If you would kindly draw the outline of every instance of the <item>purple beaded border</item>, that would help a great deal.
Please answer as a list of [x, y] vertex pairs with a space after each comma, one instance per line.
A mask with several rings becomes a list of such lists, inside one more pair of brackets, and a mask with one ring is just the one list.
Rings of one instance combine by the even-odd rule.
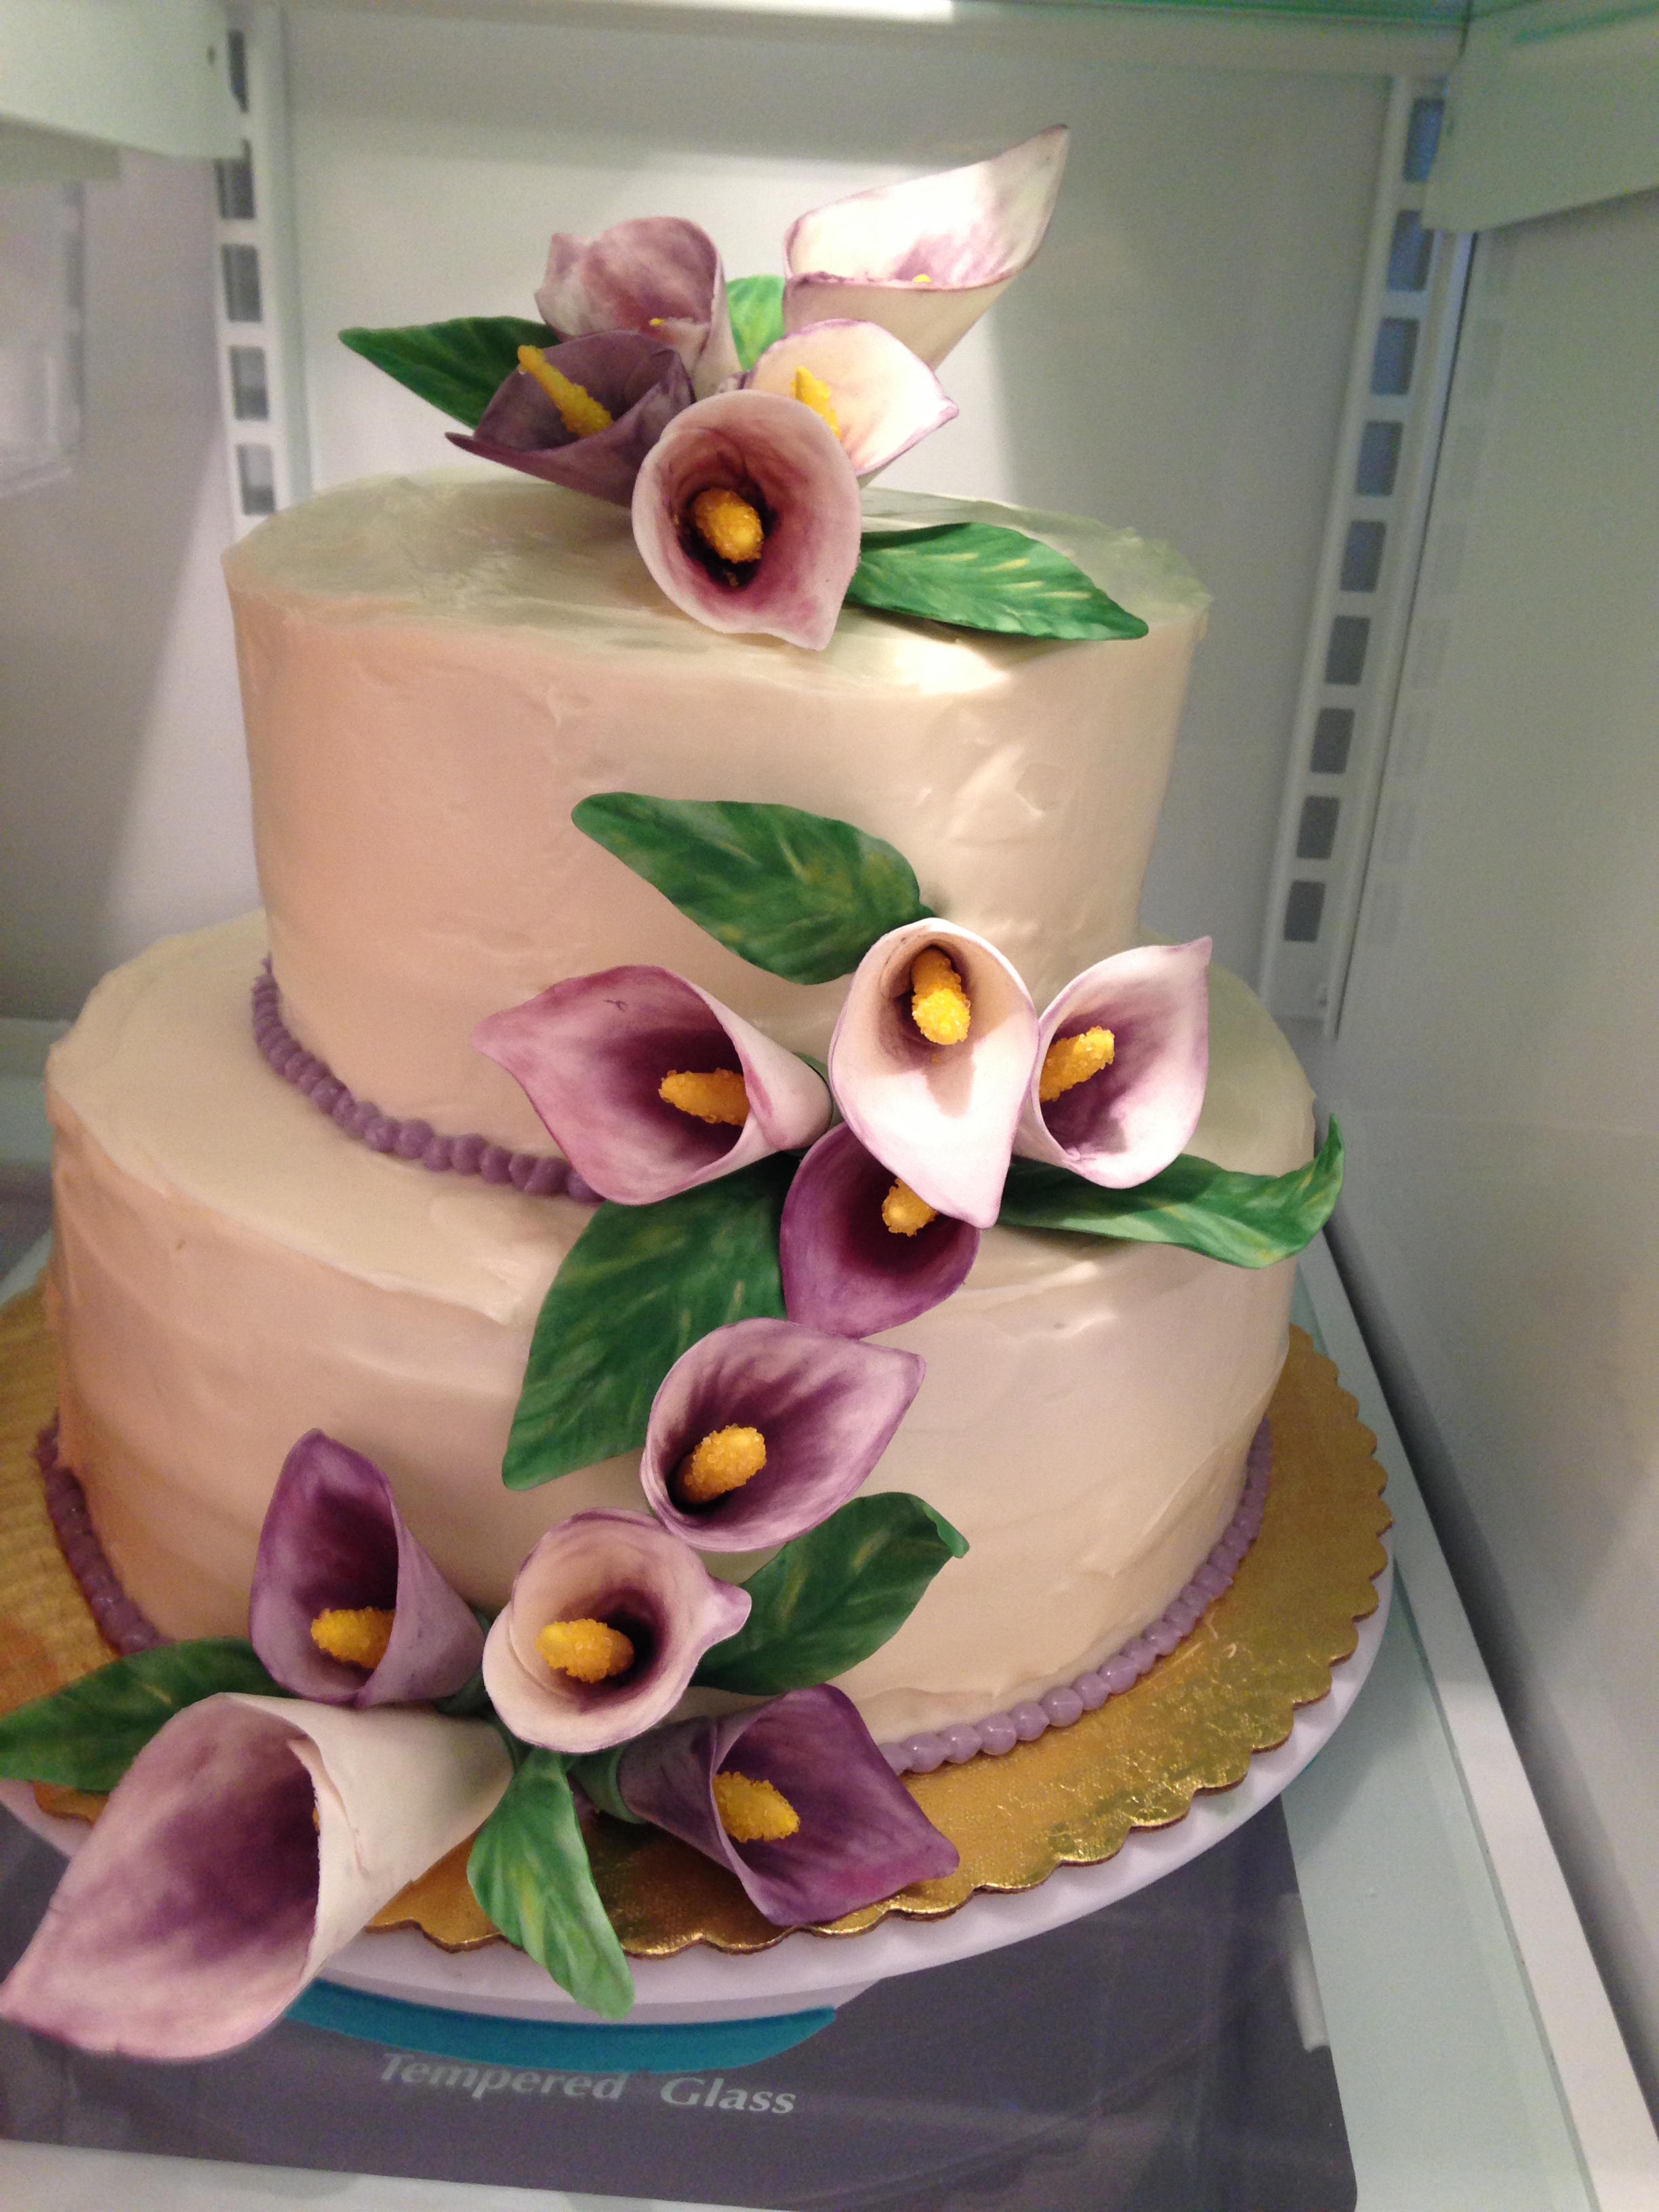
[[1160, 1617], [1101, 1666], [1062, 1686], [979, 1721], [915, 1735], [880, 1747], [895, 1773], [930, 1772], [945, 1764], [964, 1764], [980, 1753], [998, 1757], [1056, 1727], [1067, 1727], [1131, 1686], [1188, 1635], [1212, 1602], [1224, 1592], [1260, 1529], [1271, 1474], [1271, 1441], [1268, 1423], [1263, 1419], [1247, 1453], [1245, 1480], [1234, 1518], [1204, 1563]]
[[127, 1595], [112, 1571], [94, 1528], [80, 1480], [58, 1460], [56, 1419], [39, 1435], [33, 1452], [43, 1479], [46, 1503], [58, 1546], [103, 1638], [121, 1656], [129, 1656], [167, 1642]]
[[374, 1102], [361, 1100], [290, 1033], [282, 1017], [279, 989], [268, 958], [252, 989], [253, 1040], [272, 1071], [295, 1087], [347, 1134], [381, 1153], [420, 1164], [430, 1171], [475, 1174], [488, 1184], [512, 1184], [529, 1196], [567, 1195], [581, 1202], [598, 1203], [599, 1195], [562, 1158], [509, 1150], [474, 1132], [453, 1138], [441, 1135], [423, 1119], [402, 1120], [383, 1113]]
[[[1097, 1668], [1000, 1713], [880, 1747], [895, 1773], [930, 1772], [946, 1763], [964, 1764], [980, 1753], [998, 1757], [1056, 1727], [1066, 1727], [1129, 1686], [1188, 1636], [1212, 1601], [1224, 1592], [1260, 1529], [1270, 1479], [1271, 1443], [1268, 1423], [1262, 1421], [1247, 1454], [1245, 1480], [1232, 1522], [1204, 1562], [1162, 1616]], [[56, 1420], [38, 1437], [33, 1453], [42, 1474], [46, 1506], [61, 1552], [105, 1639], [124, 1657], [167, 1642], [122, 1589], [95, 1534], [80, 1480], [58, 1460]]]

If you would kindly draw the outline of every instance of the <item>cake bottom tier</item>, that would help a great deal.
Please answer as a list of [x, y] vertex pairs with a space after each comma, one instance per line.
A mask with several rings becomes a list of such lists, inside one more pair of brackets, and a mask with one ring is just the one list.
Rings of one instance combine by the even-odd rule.
[[[477, 1604], [499, 1606], [523, 1555], [548, 1524], [594, 1504], [643, 1506], [632, 1455], [526, 1492], [506, 1491], [499, 1471], [538, 1309], [590, 1210], [566, 1198], [533, 1198], [377, 1154], [354, 1142], [265, 1066], [250, 1036], [246, 997], [264, 949], [258, 917], [155, 946], [102, 983], [50, 1069], [58, 1222], [50, 1295], [60, 1356], [61, 1455], [79, 1474], [114, 1572], [155, 1626], [172, 1636], [242, 1632], [258, 1527], [283, 1456], [301, 1433], [320, 1426], [382, 1467], [414, 1531], [452, 1582]], [[1238, 1501], [1247, 1452], [1284, 1358], [1292, 1263], [1245, 1272], [1172, 1249], [994, 1230], [957, 1296], [887, 1338], [927, 1361], [923, 1389], [866, 1488], [916, 1492], [969, 1539], [895, 1638], [840, 1681], [884, 1741], [976, 1719], [1073, 1680], [1158, 1617], [1225, 1529]], [[1312, 1130], [1307, 1086], [1287, 1046], [1244, 988], [1221, 974], [1212, 982], [1211, 1088], [1192, 1149], [1229, 1167], [1278, 1174], [1307, 1158]], [[709, 1562], [740, 1578], [753, 1558]]]

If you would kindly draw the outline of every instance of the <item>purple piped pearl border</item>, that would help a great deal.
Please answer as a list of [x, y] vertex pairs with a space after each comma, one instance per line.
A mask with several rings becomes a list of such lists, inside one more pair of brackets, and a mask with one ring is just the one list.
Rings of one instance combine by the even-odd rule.
[[43, 1479], [46, 1503], [59, 1548], [105, 1640], [124, 1658], [167, 1642], [127, 1595], [113, 1573], [94, 1528], [80, 1480], [57, 1458], [58, 1425], [55, 1419], [39, 1435], [33, 1452]]
[[1161, 1616], [1096, 1670], [980, 1721], [925, 1733], [881, 1747], [890, 1766], [897, 1774], [932, 1772], [944, 1764], [964, 1764], [980, 1753], [1002, 1757], [1021, 1741], [1031, 1741], [1052, 1727], [1066, 1728], [1128, 1687], [1189, 1634], [1212, 1602], [1226, 1590], [1261, 1527], [1270, 1475], [1271, 1441], [1268, 1423], [1261, 1422], [1247, 1454], [1245, 1481], [1233, 1520], [1208, 1557]]
[[255, 1042], [272, 1071], [295, 1087], [345, 1133], [375, 1151], [422, 1165], [429, 1171], [476, 1174], [487, 1184], [512, 1184], [529, 1196], [567, 1195], [581, 1202], [598, 1203], [599, 1194], [561, 1158], [507, 1149], [474, 1132], [453, 1138], [437, 1133], [424, 1119], [403, 1120], [383, 1113], [375, 1103], [360, 1099], [291, 1034], [283, 1019], [279, 989], [268, 958], [252, 988], [252, 1030]]
[[[1157, 1620], [1097, 1668], [1002, 1712], [880, 1747], [894, 1772], [931, 1772], [945, 1763], [963, 1764], [981, 1753], [998, 1757], [1056, 1727], [1067, 1727], [1129, 1686], [1188, 1636], [1212, 1601], [1227, 1589], [1261, 1527], [1270, 1478], [1272, 1438], [1265, 1419], [1251, 1442], [1239, 1504], [1227, 1529], [1184, 1589]], [[58, 1458], [56, 1419], [38, 1437], [33, 1452], [42, 1474], [46, 1505], [61, 1551], [106, 1641], [124, 1657], [167, 1642], [119, 1585], [94, 1529], [81, 1482]]]

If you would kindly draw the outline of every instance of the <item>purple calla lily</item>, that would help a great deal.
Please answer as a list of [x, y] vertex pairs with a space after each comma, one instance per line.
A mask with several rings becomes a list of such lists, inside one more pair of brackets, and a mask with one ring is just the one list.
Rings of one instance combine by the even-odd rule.
[[949, 1297], [964, 1280], [979, 1249], [980, 1231], [940, 1212], [908, 1233], [889, 1227], [883, 1212], [896, 1179], [844, 1123], [830, 1130], [813, 1146], [793, 1178], [783, 1210], [780, 1234], [780, 1258], [787, 1312], [790, 1321], [846, 1337], [864, 1338], [901, 1326]]
[[762, 353], [744, 382], [747, 388], [797, 398], [796, 374], [802, 370], [825, 387], [836, 419], [836, 435], [849, 464], [861, 482], [884, 468], [959, 412], [930, 368], [900, 340], [877, 323], [838, 319], [816, 323], [785, 337]]
[[[629, 965], [566, 980], [521, 1006], [489, 1017], [474, 1030], [472, 1042], [517, 1079], [571, 1164], [601, 1195], [624, 1204], [646, 1205], [735, 1171], [777, 1151], [811, 1144], [830, 1119], [830, 1096], [816, 1072], [699, 988], [663, 968]], [[665, 1099], [661, 1085], [672, 1075], [720, 1073], [742, 1077], [741, 1122], [707, 1120]]]
[[449, 439], [466, 452], [623, 507], [630, 504], [641, 466], [670, 421], [693, 403], [691, 381], [678, 354], [666, 343], [623, 330], [576, 337], [543, 350], [542, 359], [605, 407], [613, 418], [609, 427], [582, 436], [568, 427], [554, 399], [526, 370], [514, 369], [498, 388], [473, 434], [448, 433]]
[[899, 184], [866, 191], [802, 216], [786, 234], [785, 329], [794, 331], [830, 316], [878, 322], [898, 337], [934, 368], [1034, 256], [1042, 242], [1063, 173], [1068, 134], [1063, 126], [1054, 126], [990, 160]]
[[[483, 1680], [500, 1718], [521, 1740], [564, 1753], [602, 1750], [657, 1724], [677, 1705], [705, 1650], [736, 1633], [748, 1615], [750, 1601], [741, 1589], [710, 1576], [694, 1550], [645, 1514], [597, 1509], [558, 1523], [540, 1540], [519, 1571], [509, 1601], [489, 1632], [483, 1656]], [[630, 1655], [615, 1673], [592, 1680], [580, 1680], [545, 1658], [537, 1641], [552, 1624], [597, 1624], [624, 1640]]]
[[[786, 1321], [755, 1318], [713, 1330], [684, 1353], [666, 1375], [653, 1402], [639, 1477], [647, 1498], [666, 1528], [699, 1550], [748, 1551], [778, 1544], [815, 1527], [854, 1494], [873, 1470], [921, 1386], [925, 1363], [912, 1352], [866, 1344]], [[731, 1431], [759, 1435], [765, 1455], [760, 1470], [706, 1503], [687, 1503], [685, 1464], [704, 1439]]]
[[[470, 1607], [449, 1585], [401, 1518], [386, 1478], [368, 1460], [318, 1430], [299, 1440], [284, 1461], [262, 1528], [250, 1597], [249, 1638], [270, 1675], [294, 1695], [325, 1704], [363, 1707], [444, 1698], [459, 1690], [479, 1666], [484, 1636]], [[312, 1633], [320, 1615], [363, 1608], [392, 1613], [390, 1635], [382, 1658], [370, 1668], [330, 1655]]]
[[[937, 1212], [981, 1229], [997, 1218], [1015, 1132], [1036, 1055], [1037, 1022], [1029, 994], [1015, 970], [994, 945], [958, 925], [931, 919], [902, 926], [876, 941], [854, 973], [833, 1036], [829, 1055], [830, 1082], [847, 1124], [882, 1164]], [[958, 1042], [931, 1042], [918, 1027], [912, 1011], [914, 975], [920, 957], [933, 949], [939, 951], [958, 973], [972, 1012], [966, 1035]]]
[[[1127, 1188], [1141, 1183], [1167, 1166], [1183, 1149], [1199, 1120], [1206, 1086], [1208, 1037], [1207, 969], [1212, 943], [1206, 937], [1183, 945], [1136, 947], [1093, 965], [1065, 987], [1041, 1018], [1036, 1063], [1014, 1145], [1020, 1156], [1053, 1163], [1108, 1188]], [[1081, 1036], [1097, 1027], [1112, 1036], [1112, 1059], [1095, 1073], [1043, 1103], [1040, 1096], [1046, 1056], [1055, 1040]]]
[[698, 398], [714, 392], [739, 366], [731, 330], [721, 259], [712, 240], [697, 225], [678, 217], [632, 219], [615, 225], [591, 240], [561, 233], [550, 240], [546, 273], [535, 301], [548, 325], [565, 336], [623, 331], [643, 332], [672, 348], [688, 371]]
[[[814, 651], [827, 646], [859, 557], [862, 522], [857, 477], [834, 432], [811, 406], [775, 392], [740, 389], [703, 400], [674, 418], [642, 465], [635, 489], [632, 513], [635, 543], [653, 579], [673, 603], [704, 625], [725, 632], [759, 632]], [[724, 559], [699, 529], [693, 510], [705, 494], [732, 494], [759, 521], [755, 551], [739, 561]]]
[[272, 2023], [326, 1962], [403, 1887], [474, 1831], [491, 1813], [511, 1777], [511, 1759], [491, 1726], [416, 1712], [354, 1712], [292, 1700], [220, 1694], [177, 1713], [139, 1753], [64, 1875], [27, 1951], [0, 1989], [0, 2016], [87, 2050], [163, 2061], [200, 2058], [240, 2046]]
[[[776, 1925], [823, 1923], [892, 1895], [913, 1883], [948, 1875], [959, 1863], [956, 1847], [929, 1822], [867, 1732], [849, 1698], [828, 1685], [793, 1691], [753, 1711], [669, 1726], [625, 1747], [617, 1760], [615, 1788], [629, 1812], [678, 1836], [733, 1873], [761, 1913]], [[732, 1772], [772, 1787], [799, 1818], [799, 1827], [781, 1840], [737, 1842], [723, 1826], [715, 1800], [715, 1777]]]

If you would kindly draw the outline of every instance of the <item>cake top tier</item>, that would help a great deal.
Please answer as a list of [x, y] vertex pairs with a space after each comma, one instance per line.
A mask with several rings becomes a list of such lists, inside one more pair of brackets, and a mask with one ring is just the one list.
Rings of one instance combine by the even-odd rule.
[[[914, 867], [929, 908], [990, 939], [1018, 968], [1039, 1005], [1081, 969], [1133, 941], [1140, 891], [1206, 595], [1177, 557], [1127, 532], [1036, 514], [1020, 521], [1055, 538], [1149, 626], [1144, 635], [1069, 641], [975, 632], [845, 606], [823, 651], [708, 629], [677, 609], [650, 580], [622, 509], [536, 481], [452, 473], [347, 485], [273, 518], [234, 550], [226, 564], [237, 622], [258, 859], [276, 974], [292, 1031], [361, 1097], [452, 1138], [475, 1132], [511, 1148], [547, 1149], [547, 1136], [514, 1083], [470, 1042], [477, 1022], [567, 977], [635, 963], [668, 966], [796, 1048], [823, 1052], [845, 987], [785, 983], [721, 947], [574, 825], [572, 810], [596, 793], [782, 805], [848, 823], [893, 845]], [[872, 495], [872, 520], [915, 526], [987, 513], [964, 502]]]
[[[336, 602], [355, 619], [374, 616], [549, 633], [564, 649], [641, 653], [694, 669], [714, 661], [724, 668], [789, 668], [792, 684], [913, 684], [927, 690], [973, 688], [1028, 657], [1073, 649], [1059, 642], [919, 624], [846, 605], [825, 652], [809, 657], [764, 635], [732, 635], [701, 627], [662, 596], [639, 559], [627, 510], [532, 480], [442, 469], [412, 477], [367, 479], [346, 484], [267, 520], [227, 556], [227, 576], [237, 594], [301, 594], [313, 609]], [[867, 526], [913, 529], [948, 522], [979, 522], [1017, 529], [1060, 550], [1113, 599], [1153, 628], [1189, 623], [1206, 612], [1210, 596], [1173, 548], [1091, 520], [987, 501], [872, 490], [864, 501]]]

